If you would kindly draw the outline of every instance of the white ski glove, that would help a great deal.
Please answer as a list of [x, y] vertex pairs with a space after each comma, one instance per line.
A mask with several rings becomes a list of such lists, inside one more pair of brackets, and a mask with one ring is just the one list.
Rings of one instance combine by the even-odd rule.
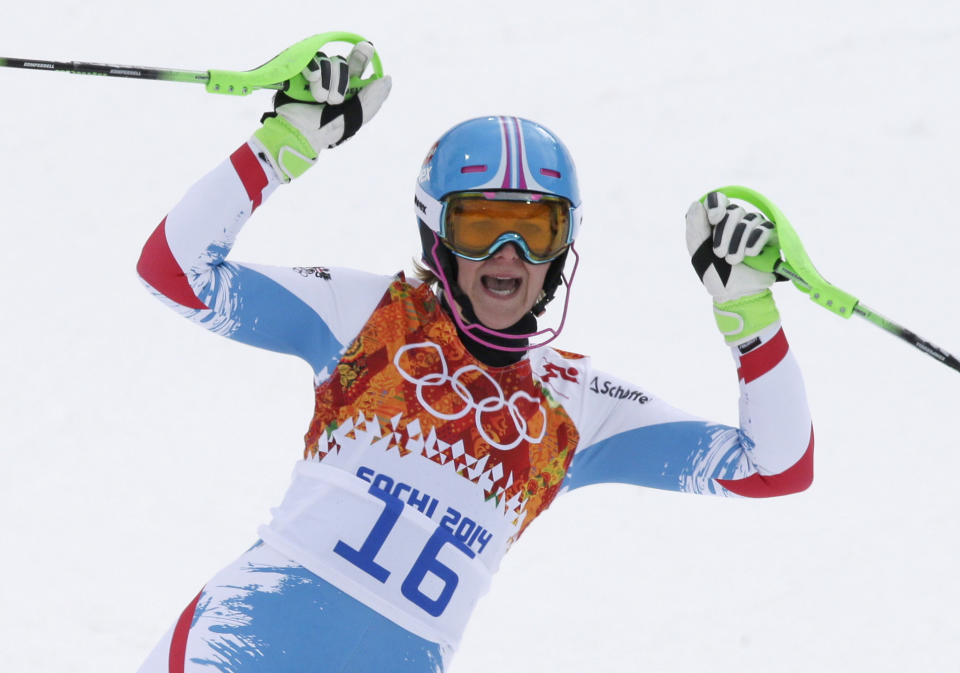
[[686, 242], [693, 266], [701, 280], [714, 299], [715, 318], [728, 343], [740, 343], [778, 320], [779, 316], [769, 288], [777, 278], [773, 273], [758, 271], [742, 263], [745, 257], [758, 255], [767, 244], [776, 244], [774, 225], [757, 213], [748, 213], [740, 206], [731, 204], [724, 194], [712, 191], [703, 202], [695, 201], [686, 212]]
[[340, 106], [344, 101], [350, 78], [354, 76], [359, 77], [372, 59], [374, 49], [372, 43], [364, 41], [354, 46], [347, 59], [339, 56], [327, 57], [323, 52], [319, 52], [302, 72], [309, 83], [311, 94], [317, 102]]
[[296, 101], [280, 91], [274, 97], [274, 111], [262, 116], [262, 127], [255, 132], [254, 139], [265, 150], [268, 158], [280, 177], [286, 181], [301, 175], [314, 163], [321, 150], [334, 147], [351, 137], [376, 114], [392, 88], [389, 75], [372, 81], [347, 100], [349, 79], [360, 76], [369, 63], [374, 53], [373, 45], [366, 41], [355, 45], [346, 59], [336, 56], [331, 58], [319, 52], [303, 71], [316, 103]]

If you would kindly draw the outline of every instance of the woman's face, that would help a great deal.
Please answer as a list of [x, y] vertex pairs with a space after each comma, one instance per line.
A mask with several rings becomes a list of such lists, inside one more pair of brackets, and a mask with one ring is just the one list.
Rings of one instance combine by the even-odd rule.
[[539, 296], [550, 264], [530, 264], [521, 257], [513, 244], [504, 244], [489, 258], [482, 261], [473, 261], [457, 258], [458, 275], [457, 282], [463, 292], [469, 297], [477, 317], [483, 325], [492, 329], [504, 329], [516, 323], [531, 309]]

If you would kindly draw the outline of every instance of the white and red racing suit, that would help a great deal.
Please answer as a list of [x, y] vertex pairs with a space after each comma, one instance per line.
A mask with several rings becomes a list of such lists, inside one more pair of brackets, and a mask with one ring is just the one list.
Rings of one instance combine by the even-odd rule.
[[778, 496], [806, 489], [812, 478], [813, 432], [800, 372], [779, 323], [764, 330], [754, 348], [743, 355], [733, 347], [741, 393], [740, 428], [709, 422], [668, 405], [644, 387], [593, 368], [590, 358], [550, 347], [534, 348], [515, 364], [494, 369], [475, 359], [462, 344], [455, 326], [428, 285], [339, 267], [286, 268], [226, 261], [239, 229], [280, 183], [267, 162], [247, 143], [189, 190], [148, 239], [138, 266], [139, 274], [159, 299], [206, 329], [249, 344], [302, 357], [314, 370], [315, 408], [306, 433], [306, 445], [285, 498], [259, 533], [263, 544], [410, 633], [452, 652], [507, 549], [558, 494], [590, 484], [616, 482], [694, 493], [754, 497]]

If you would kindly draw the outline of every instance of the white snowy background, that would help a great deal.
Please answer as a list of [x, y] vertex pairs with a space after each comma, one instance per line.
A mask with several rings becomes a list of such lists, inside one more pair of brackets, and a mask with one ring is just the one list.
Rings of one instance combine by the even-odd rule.
[[[954, 354], [960, 352], [957, 304], [960, 9], [951, 2], [730, 1], [450, 2], [123, 2], [54, 0], [5, 6], [0, 27], [0, 55], [198, 69], [248, 69], [312, 33], [347, 29], [372, 38], [394, 80], [394, 92], [372, 124], [259, 210], [235, 247], [235, 259], [290, 265], [344, 265], [385, 272], [408, 268], [418, 246], [411, 201], [416, 171], [435, 137], [459, 120], [485, 114], [515, 114], [539, 120], [562, 136], [577, 160], [587, 219], [578, 246], [583, 259], [562, 344], [688, 411], [723, 422], [737, 422], [737, 378], [683, 244], [682, 216], [689, 202], [714, 186], [744, 183], [770, 196], [788, 216], [823, 275]], [[0, 603], [0, 668], [6, 672], [132, 672], [207, 578], [249, 546], [286, 487], [312, 409], [311, 376], [306, 364], [209, 335], [149, 298], [133, 272], [142, 243], [183, 191], [248, 137], [271, 100], [265, 92], [245, 98], [207, 95], [203, 87], [1, 69], [0, 74]], [[508, 554], [453, 663], [452, 673], [499, 671], [531, 673], [960, 671], [958, 550], [960, 375], [859, 319], [842, 320], [783, 283], [775, 291], [789, 339], [805, 374], [817, 435], [816, 481], [809, 492], [773, 501], [727, 501], [613, 485], [592, 487], [560, 497]]]

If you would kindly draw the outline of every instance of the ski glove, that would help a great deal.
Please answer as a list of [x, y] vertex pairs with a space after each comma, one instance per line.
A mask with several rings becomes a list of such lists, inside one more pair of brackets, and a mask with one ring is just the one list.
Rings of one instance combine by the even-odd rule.
[[262, 116], [262, 127], [255, 132], [253, 141], [266, 150], [265, 154], [281, 179], [286, 182], [301, 175], [314, 163], [321, 150], [334, 147], [351, 137], [376, 114], [389, 93], [392, 81], [388, 75], [372, 81], [350, 98], [346, 99], [350, 77], [361, 75], [373, 56], [373, 45], [368, 42], [359, 42], [345, 59], [339, 56], [328, 57], [319, 51], [303, 71], [316, 102], [300, 102], [279, 91], [274, 98], [274, 111]]
[[775, 274], [756, 270], [742, 263], [745, 257], [758, 255], [766, 244], [776, 244], [773, 224], [756, 213], [748, 213], [740, 206], [731, 204], [723, 193], [710, 192], [703, 203], [695, 201], [686, 212], [686, 242], [693, 266], [701, 280], [714, 299], [714, 313], [719, 328], [728, 343], [738, 344], [780, 319], [769, 288], [775, 280]]

